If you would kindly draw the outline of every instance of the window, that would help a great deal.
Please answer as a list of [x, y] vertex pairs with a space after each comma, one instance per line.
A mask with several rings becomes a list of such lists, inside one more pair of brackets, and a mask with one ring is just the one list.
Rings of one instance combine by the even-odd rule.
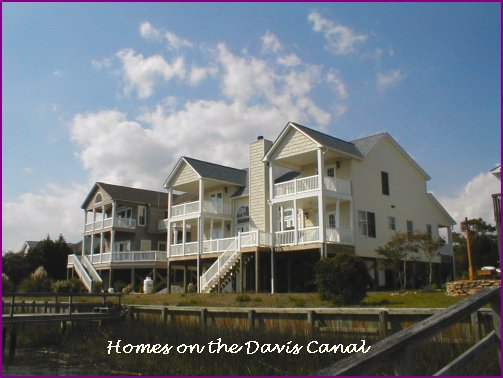
[[146, 225], [147, 211], [145, 206], [138, 206], [138, 225], [140, 226], [144, 226]]
[[101, 193], [97, 193], [94, 199], [94, 202], [95, 204], [100, 203], [103, 201], [103, 198]]
[[132, 218], [132, 209], [130, 208], [122, 208], [118, 210], [117, 215], [120, 218]]
[[382, 194], [384, 195], [388, 195], [388, 197], [390, 193], [389, 188], [389, 177], [387, 172], [381, 171], [382, 190]]
[[335, 177], [335, 169], [334, 167], [331, 167], [327, 168], [327, 177]]
[[407, 227], [407, 232], [408, 234], [412, 234], [414, 230], [413, 223], [413, 222], [408, 220], [406, 223]]
[[129, 240], [127, 241], [116, 242], [114, 250], [117, 251], [121, 252], [126, 251], [130, 251], [131, 242]]
[[249, 206], [245, 206], [243, 205], [238, 208], [236, 215], [236, 221], [238, 224], [247, 223], [249, 222]]
[[284, 209], [283, 214], [283, 230], [287, 230], [292, 229], [294, 228], [293, 209], [289, 208], [288, 209]]
[[328, 228], [335, 229], [337, 228], [336, 221], [336, 214], [334, 213], [329, 213], [328, 216]]
[[362, 211], [358, 211], [359, 224], [359, 228], [360, 234], [366, 236], [376, 238], [376, 234], [375, 213]]
[[426, 231], [430, 239], [431, 241], [432, 239], [432, 226], [429, 224], [427, 224], [426, 227]]
[[216, 192], [218, 193], [214, 193], [210, 194], [210, 202], [212, 207], [210, 211], [215, 213], [219, 213], [219, 214], [223, 213], [223, 193], [221, 192]]
[[395, 217], [391, 216], [389, 216], [388, 219], [389, 230], [394, 231], [396, 231], [396, 224]]

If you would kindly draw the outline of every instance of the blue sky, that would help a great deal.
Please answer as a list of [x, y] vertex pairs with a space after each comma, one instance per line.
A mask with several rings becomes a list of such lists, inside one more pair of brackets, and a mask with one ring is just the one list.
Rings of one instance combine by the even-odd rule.
[[62, 232], [70, 241], [79, 241], [84, 217], [80, 205], [95, 180], [159, 190], [171, 168], [181, 154], [244, 168], [247, 160], [246, 146], [259, 134], [273, 140], [288, 121], [296, 121], [348, 141], [387, 130], [432, 177], [428, 185], [454, 217], [479, 216], [490, 219], [490, 199], [485, 195], [498, 190], [500, 184], [487, 172], [500, 161], [501, 86], [500, 5], [495, 3], [349, 4], [327, 3], [253, 4], [24, 4], [2, 3], [2, 221], [3, 250], [19, 248], [23, 240], [35, 240]]

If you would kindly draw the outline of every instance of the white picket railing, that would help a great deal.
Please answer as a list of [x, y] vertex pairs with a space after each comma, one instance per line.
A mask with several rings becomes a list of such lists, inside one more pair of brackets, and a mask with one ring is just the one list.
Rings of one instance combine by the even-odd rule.
[[119, 251], [117, 252], [110, 252], [99, 254], [94, 254], [90, 256], [87, 256], [92, 264], [108, 263], [119, 262], [146, 262], [167, 261], [166, 251]]
[[354, 244], [354, 234], [352, 230], [347, 229], [343, 229], [327, 228], [326, 231], [326, 238], [327, 242], [331, 242], [345, 244]]
[[193, 202], [189, 202], [178, 205], [172, 207], [171, 212], [171, 216], [174, 217], [183, 216], [191, 214], [198, 213], [199, 211], [199, 201], [195, 201]]
[[344, 179], [337, 177], [324, 177], [324, 182], [325, 188], [329, 191], [334, 191], [342, 194], [351, 195], [351, 184], [350, 180]]
[[220, 274], [232, 266], [233, 262], [238, 258], [240, 253], [239, 236], [233, 239], [234, 240], [229, 246], [217, 259], [200, 278], [200, 292], [207, 292], [210, 288], [212, 281], [217, 278]]
[[309, 228], [299, 229], [298, 234], [298, 243], [301, 244], [307, 243], [316, 242], [320, 241], [319, 228], [320, 227], [311, 227]]
[[77, 273], [85, 287], [90, 293], [92, 290], [92, 280], [88, 273], [81, 263], [80, 258], [76, 255], [69, 255], [68, 258], [68, 265], [73, 266], [73, 267]]
[[294, 194], [306, 192], [318, 189], [318, 175], [300, 178], [299, 178], [274, 185], [274, 196], [279, 197]]
[[279, 231], [275, 233], [276, 241], [276, 245], [295, 245], [295, 230], [287, 230], [285, 231]]
[[93, 281], [98, 282], [102, 282], [102, 280], [98, 273], [94, 267], [91, 261], [89, 260], [87, 255], [84, 255], [80, 258], [82, 258], [82, 265], [84, 266], [88, 273], [91, 277]]
[[[97, 221], [93, 222], [95, 223], [90, 223], [85, 225], [85, 232], [100, 230], [112, 227], [113, 223], [113, 219], [112, 217]], [[115, 220], [115, 226], [117, 227], [135, 229], [136, 227], [136, 219], [129, 218], [125, 218], [117, 217]]]

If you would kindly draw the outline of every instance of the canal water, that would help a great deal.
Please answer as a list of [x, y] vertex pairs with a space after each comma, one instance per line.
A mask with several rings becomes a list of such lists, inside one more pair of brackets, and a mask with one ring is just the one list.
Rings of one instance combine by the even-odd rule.
[[4, 355], [2, 362], [2, 376], [60, 376], [105, 375], [139, 375], [139, 373], [110, 371], [104, 363], [96, 361], [91, 361], [50, 348], [41, 348], [37, 350], [29, 349], [18, 349], [13, 361], [9, 361], [8, 357]]

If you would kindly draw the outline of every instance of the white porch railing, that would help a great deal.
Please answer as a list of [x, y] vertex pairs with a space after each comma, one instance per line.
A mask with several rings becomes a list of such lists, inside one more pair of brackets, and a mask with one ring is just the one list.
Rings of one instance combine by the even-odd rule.
[[171, 216], [174, 217], [184, 216], [187, 215], [197, 213], [199, 212], [199, 201], [195, 201], [193, 202], [189, 202], [178, 205], [172, 207], [171, 212]]
[[319, 229], [319, 227], [313, 227], [309, 228], [299, 229], [298, 234], [298, 244], [302, 244], [321, 241], [320, 240]]
[[295, 230], [287, 230], [285, 231], [279, 231], [275, 233], [276, 239], [276, 245], [295, 245]]
[[238, 258], [240, 253], [239, 236], [233, 239], [234, 240], [229, 246], [217, 259], [200, 278], [200, 292], [208, 292], [213, 281], [218, 278], [220, 274], [231, 267], [234, 261]]
[[90, 261], [93, 265], [101, 263], [128, 262], [146, 262], [167, 261], [166, 252], [162, 251], [121, 251], [119, 252], [110, 252], [99, 254], [95, 254], [88, 256]]
[[80, 258], [76, 255], [69, 255], [68, 257], [67, 264], [68, 266], [72, 266], [75, 270], [80, 278], [82, 282], [88, 291], [91, 292], [92, 290], [92, 280], [88, 273], [81, 263]]
[[332, 177], [324, 177], [324, 183], [325, 187], [328, 191], [332, 191], [337, 192], [342, 194], [351, 195], [351, 184], [350, 180], [340, 178]]
[[[194, 255], [198, 253], [198, 248], [199, 242], [197, 241], [195, 242], [185, 243], [185, 255]], [[183, 247], [183, 244], [182, 245]]]
[[278, 197], [300, 193], [306, 192], [318, 189], [318, 175], [300, 178], [299, 178], [274, 185], [274, 197]]
[[102, 282], [102, 280], [98, 273], [94, 267], [87, 255], [84, 255], [80, 258], [82, 258], [82, 264], [85, 268], [90, 276], [91, 276], [92, 280], [98, 282]]
[[226, 251], [229, 246], [229, 245], [233, 243], [235, 239], [235, 237], [230, 237], [232, 238], [225, 238], [209, 240], [204, 240], [203, 243], [203, 253], [208, 253], [221, 252]]
[[327, 242], [331, 242], [345, 244], [354, 244], [354, 234], [352, 230], [346, 229], [337, 229], [329, 228], [327, 229], [326, 230], [326, 238]]
[[[101, 220], [91, 223], [85, 225], [85, 232], [100, 230], [112, 227], [113, 223], [113, 219], [112, 217]], [[123, 228], [136, 229], [136, 219], [128, 218], [121, 218], [117, 217], [115, 222], [115, 226]]]

